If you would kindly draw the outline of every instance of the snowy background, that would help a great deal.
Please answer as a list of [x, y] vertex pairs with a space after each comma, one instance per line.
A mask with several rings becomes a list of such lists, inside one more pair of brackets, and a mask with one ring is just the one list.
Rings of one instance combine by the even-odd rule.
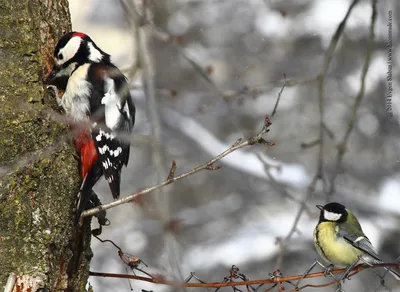
[[[140, 78], [132, 81], [132, 94], [137, 107], [136, 123], [130, 161], [127, 169], [123, 170], [122, 197], [159, 182], [153, 161], [152, 144], [161, 143], [163, 160], [162, 179], [166, 178], [172, 160], [177, 160], [177, 175], [203, 163], [226, 149], [240, 137], [246, 139], [261, 130], [265, 114], [271, 113], [285, 75], [296, 84], [285, 89], [268, 138], [277, 144], [273, 147], [252, 146], [233, 153], [221, 161], [222, 170], [200, 172], [148, 196], [151, 210], [130, 203], [108, 211], [112, 225], [104, 230], [100, 238], [112, 240], [126, 252], [137, 256], [149, 265], [146, 271], [182, 280], [192, 272], [208, 283], [222, 281], [234, 263], [249, 279], [265, 279], [277, 267], [280, 251], [276, 238], [285, 238], [291, 229], [298, 211], [307, 195], [307, 187], [316, 173], [319, 146], [303, 149], [300, 144], [318, 139], [319, 132], [318, 83], [310, 80], [321, 71], [324, 55], [334, 32], [350, 6], [351, 0], [202, 0], [152, 1], [153, 22], [165, 32], [183, 37], [182, 51], [204, 68], [211, 65], [213, 86], [195, 70], [174, 45], [150, 38], [150, 47], [154, 62], [157, 109], [161, 124], [161, 142], [148, 137], [152, 132], [148, 103], [141, 87]], [[356, 213], [364, 230], [384, 260], [393, 262], [400, 254], [399, 238], [400, 234], [400, 57], [399, 34], [400, 4], [396, 1], [378, 1], [378, 17], [375, 29], [376, 41], [366, 82], [365, 96], [358, 111], [356, 123], [348, 143], [342, 167], [337, 177], [333, 199], [345, 205]], [[324, 160], [325, 174], [329, 180], [334, 170], [338, 144], [342, 139], [351, 117], [351, 108], [360, 87], [360, 76], [365, 57], [371, 13], [370, 1], [360, 1], [352, 12], [337, 48], [325, 81], [325, 124], [335, 134], [333, 139], [325, 135]], [[123, 69], [129, 68], [136, 59], [136, 46], [132, 28], [126, 20], [123, 9], [116, 0], [69, 0], [73, 29], [87, 33]], [[312, 242], [312, 233], [318, 219], [318, 210], [314, 205], [326, 203], [322, 183], [318, 183], [315, 195], [308, 200], [294, 235], [288, 244], [279, 268], [286, 276], [301, 274], [318, 258]], [[114, 247], [93, 238], [92, 272], [127, 273]], [[390, 8], [393, 12], [393, 119], [386, 110], [388, 15]], [[344, 285], [345, 291], [373, 291], [381, 284], [372, 271], [363, 271]], [[127, 280], [90, 277], [94, 291], [131, 291]], [[173, 291], [169, 287], [131, 281], [134, 290]], [[96, 189], [103, 203], [111, 201], [110, 190], [103, 180]], [[168, 220], [181, 220], [181, 226], [173, 233], [164, 228]], [[394, 291], [400, 291], [400, 284], [388, 276], [385, 284]], [[215, 89], [235, 93], [229, 98], [222, 98]], [[246, 88], [258, 88], [257, 95], [249, 94]], [[319, 284], [327, 279], [308, 281]], [[335, 291], [333, 286], [323, 291]]]

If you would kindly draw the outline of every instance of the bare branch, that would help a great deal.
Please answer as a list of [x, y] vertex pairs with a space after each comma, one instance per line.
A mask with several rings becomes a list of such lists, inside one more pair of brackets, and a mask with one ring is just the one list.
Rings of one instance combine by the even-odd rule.
[[[129, 196], [120, 199], [113, 202], [84, 211], [81, 215], [81, 219], [82, 218], [93, 215], [103, 210], [109, 209], [117, 206], [123, 204], [131, 202], [141, 195], [146, 194], [163, 187], [166, 185], [189, 176], [202, 170], [208, 169], [213, 166], [213, 164], [229, 154], [237, 150], [250, 145], [259, 144], [266, 144], [267, 141], [262, 137], [265, 134], [269, 131], [269, 127], [271, 124], [268, 114], [265, 119], [263, 128], [258, 134], [252, 137], [245, 141], [238, 144], [238, 140], [230, 147], [219, 155], [200, 166], [197, 167], [179, 176], [168, 179], [159, 184], [156, 185], [137, 192]], [[267, 145], [271, 145], [273, 143], [268, 141]]]
[[284, 89], [287, 85], [286, 76], [286, 74], [284, 74], [284, 84], [281, 89], [279, 93], [278, 92], [278, 97], [275, 104], [274, 108], [271, 115], [271, 119], [274, 116], [277, 110], [278, 105], [282, 94]]
[[[271, 277], [267, 279], [258, 280], [234, 281], [226, 281], [214, 283], [192, 283], [167, 280], [161, 277], [145, 277], [133, 275], [107, 273], [93, 272], [89, 272], [90, 276], [117, 278], [123, 278], [134, 279], [142, 281], [178, 287], [195, 287], [210, 288], [231, 287], [264, 284], [280, 284], [308, 278], [319, 278], [326, 277], [325, 272], [320, 272], [310, 273], [306, 275], [300, 275], [284, 277]], [[383, 267], [391, 267], [399, 269], [400, 265], [396, 263], [378, 263], [380, 264], [364, 265], [362, 264], [358, 265], [351, 270], [348, 276], [350, 278], [363, 270], [372, 268]], [[309, 284], [295, 289], [289, 291], [298, 291], [308, 287], [325, 287], [339, 283], [342, 279], [338, 279], [325, 284], [313, 285]], [[342, 274], [347, 271], [344, 267], [343, 269], [336, 269], [331, 271], [331, 275]]]

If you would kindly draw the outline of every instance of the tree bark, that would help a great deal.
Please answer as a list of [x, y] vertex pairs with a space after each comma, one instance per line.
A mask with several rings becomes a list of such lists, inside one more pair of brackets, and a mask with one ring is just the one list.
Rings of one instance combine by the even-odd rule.
[[61, 117], [51, 105], [55, 98], [45, 97], [43, 82], [52, 65], [52, 53], [57, 40], [66, 32], [70, 30], [70, 20], [67, 0], [0, 0], [0, 285], [0, 289], [4, 287], [10, 274], [14, 272], [17, 276], [17, 285], [13, 291], [35, 291], [43, 287], [50, 291], [84, 291], [87, 280], [91, 255], [90, 246], [90, 230], [77, 232], [73, 227], [73, 211], [76, 197], [80, 184], [76, 159], [68, 137], [68, 128]]

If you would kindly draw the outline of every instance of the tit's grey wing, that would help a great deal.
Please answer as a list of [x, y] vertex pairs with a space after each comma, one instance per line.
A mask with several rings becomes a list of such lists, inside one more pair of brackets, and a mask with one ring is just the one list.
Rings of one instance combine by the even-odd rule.
[[347, 230], [346, 226], [343, 226], [339, 227], [339, 235], [343, 237], [346, 241], [356, 248], [363, 251], [369, 255], [373, 258], [378, 261], [380, 261], [380, 259], [378, 255], [375, 251], [370, 241], [365, 235], [357, 234], [353, 234]]
[[[363, 251], [376, 260], [377, 263], [382, 263], [378, 255], [375, 251], [371, 243], [368, 238], [364, 235], [356, 236], [357, 235], [352, 235], [348, 233], [344, 230], [340, 230], [339, 232], [346, 241], [356, 248]], [[387, 270], [397, 279], [395, 280], [400, 280], [400, 274], [396, 271], [391, 268], [385, 267], [383, 267]]]

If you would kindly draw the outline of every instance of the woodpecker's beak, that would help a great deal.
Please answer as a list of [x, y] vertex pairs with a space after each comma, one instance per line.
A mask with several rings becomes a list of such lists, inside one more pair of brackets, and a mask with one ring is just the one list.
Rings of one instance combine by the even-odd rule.
[[319, 205], [316, 205], [317, 208], [322, 211], [324, 210], [323, 206]]
[[54, 65], [52, 70], [48, 76], [46, 80], [47, 85], [48, 84], [52, 84], [52, 80], [53, 82], [59, 70], [59, 68], [55, 65]]

